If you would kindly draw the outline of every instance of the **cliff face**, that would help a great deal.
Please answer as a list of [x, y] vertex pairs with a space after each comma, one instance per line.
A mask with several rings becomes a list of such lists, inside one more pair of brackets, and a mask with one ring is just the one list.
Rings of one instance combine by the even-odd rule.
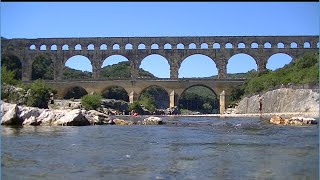
[[[273, 113], [294, 112], [319, 112], [319, 96], [318, 89], [297, 89], [285, 88], [281, 88], [261, 94], [262, 98], [262, 113]], [[236, 109], [239, 113], [259, 113], [259, 95], [254, 95], [254, 96], [243, 98], [239, 103]]]

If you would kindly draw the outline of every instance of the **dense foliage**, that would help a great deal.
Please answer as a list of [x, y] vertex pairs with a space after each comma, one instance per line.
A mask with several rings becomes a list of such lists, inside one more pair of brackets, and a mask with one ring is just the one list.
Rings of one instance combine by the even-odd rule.
[[42, 55], [37, 56], [34, 61], [32, 65], [32, 80], [41, 79], [48, 80], [52, 80], [54, 79], [53, 70], [54, 70], [53, 65], [51, 58], [45, 57], [47, 56], [40, 54]]
[[169, 96], [166, 90], [160, 87], [156, 86], [151, 86], [145, 89], [141, 92], [140, 99], [150, 99], [150, 100], [157, 109], [164, 109], [169, 107]]
[[101, 99], [102, 99], [101, 95], [95, 94], [93, 95], [86, 95], [81, 98], [81, 103], [83, 107], [87, 110], [95, 110], [101, 106]]
[[48, 108], [48, 104], [50, 97], [50, 89], [45, 83], [40, 80], [36, 80], [36, 81], [26, 87], [27, 91], [26, 100], [26, 105], [29, 106], [37, 107], [42, 108]]
[[7, 70], [13, 71], [15, 75], [14, 74], [14, 79], [19, 80], [21, 80], [22, 76], [22, 66], [20, 61], [18, 57], [14, 56], [3, 56], [1, 60], [1, 66], [6, 66]]
[[17, 84], [17, 80], [15, 78], [15, 71], [9, 70], [8, 69], [6, 66], [2, 66], [1, 69], [1, 80], [2, 84], [16, 85]]
[[125, 89], [121, 87], [115, 86], [109, 88], [104, 91], [103, 90], [102, 96], [103, 98], [110, 99], [122, 100], [128, 102], [129, 100], [128, 94], [127, 93]]

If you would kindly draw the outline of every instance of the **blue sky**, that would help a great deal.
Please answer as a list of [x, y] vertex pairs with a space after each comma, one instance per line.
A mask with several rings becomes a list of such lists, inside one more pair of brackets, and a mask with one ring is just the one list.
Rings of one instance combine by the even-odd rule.
[[[275, 2], [202, 2], [198, 3], [194, 2], [119, 2], [77, 2], [19, 2], [13, 3], [1, 2], [1, 36], [8, 38], [42, 38], [65, 37], [115, 37], [127, 36], [131, 37], [138, 36], [213, 36], [230, 35], [234, 36], [267, 35], [319, 35], [319, 2], [287, 2], [283, 3]], [[217, 74], [215, 63], [206, 56], [196, 55], [184, 60], [179, 71], [179, 77], [204, 77]], [[148, 70], [159, 77], [169, 77], [169, 66], [163, 57], [156, 55], [152, 55], [143, 60], [141, 68]], [[256, 69], [256, 65], [251, 57], [247, 55], [238, 55], [231, 58], [228, 64], [228, 72], [232, 73], [248, 71], [252, 69]], [[283, 66], [292, 60], [288, 55], [278, 54], [270, 58], [266, 68], [275, 69]], [[78, 69], [92, 71], [87, 59], [79, 56], [68, 59], [66, 65]], [[126, 59], [120, 56], [114, 56], [105, 60], [104, 65], [115, 63]]]

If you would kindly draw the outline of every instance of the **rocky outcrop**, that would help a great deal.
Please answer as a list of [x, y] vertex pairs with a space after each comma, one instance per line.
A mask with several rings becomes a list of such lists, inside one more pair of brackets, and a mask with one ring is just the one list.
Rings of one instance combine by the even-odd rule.
[[318, 122], [317, 120], [313, 118], [299, 117], [293, 117], [289, 119], [285, 119], [279, 116], [274, 116], [268, 121], [272, 124], [281, 125], [299, 125], [314, 124], [318, 124]]
[[[262, 99], [262, 113], [272, 113], [295, 112], [299, 112], [303, 113], [308, 112], [319, 112], [319, 95], [318, 90], [306, 89], [297, 89], [285, 88], [282, 88], [271, 91], [269, 91], [261, 95]], [[246, 97], [241, 100], [236, 108], [237, 112], [241, 114], [254, 113], [259, 113], [259, 95], [255, 95], [250, 97]]]
[[[4, 114], [2, 118], [1, 119], [1, 125], [17, 125], [21, 124], [21, 122], [19, 118], [18, 120], [17, 114], [18, 110], [18, 106], [16, 105], [12, 105], [14, 106], [7, 106], [6, 109], [8, 109]], [[0, 109], [4, 109], [6, 108], [2, 108]], [[3, 107], [3, 102], [2, 105]]]
[[132, 125], [135, 124], [131, 121], [127, 121], [122, 119], [115, 118], [117, 119], [113, 119], [113, 122], [117, 125]]
[[89, 124], [96, 125], [108, 124], [112, 123], [109, 121], [111, 120], [109, 116], [103, 113], [101, 113], [97, 111], [93, 110], [90, 110], [85, 113], [84, 114], [85, 118], [91, 123]]
[[90, 123], [83, 114], [83, 112], [79, 109], [75, 109], [65, 114], [64, 116], [57, 120], [53, 122], [53, 125], [72, 126], [79, 126], [90, 125]]
[[146, 125], [153, 125], [164, 124], [164, 123], [161, 118], [157, 117], [155, 117], [151, 116], [151, 117], [146, 118], [143, 120], [143, 124]]

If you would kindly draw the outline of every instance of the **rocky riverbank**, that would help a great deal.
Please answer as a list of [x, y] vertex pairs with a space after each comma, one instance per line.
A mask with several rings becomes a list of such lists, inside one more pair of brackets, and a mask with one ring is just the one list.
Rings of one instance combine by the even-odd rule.
[[[33, 107], [19, 106], [16, 104], [7, 103], [2, 101], [1, 106], [2, 117], [1, 120], [1, 125], [20, 125], [27, 126], [25, 125], [38, 126], [74, 126], [97, 125], [109, 125], [107, 124], [126, 125], [132, 124], [149, 125], [164, 124], [161, 118], [157, 117], [150, 117], [143, 120], [144, 121], [132, 122], [132, 123], [124, 120], [118, 119], [114, 119], [110, 116], [106, 114], [94, 110], [72, 109], [67, 109], [63, 110], [59, 109], [42, 109]], [[121, 122], [128, 122], [126, 123], [119, 123]]]

